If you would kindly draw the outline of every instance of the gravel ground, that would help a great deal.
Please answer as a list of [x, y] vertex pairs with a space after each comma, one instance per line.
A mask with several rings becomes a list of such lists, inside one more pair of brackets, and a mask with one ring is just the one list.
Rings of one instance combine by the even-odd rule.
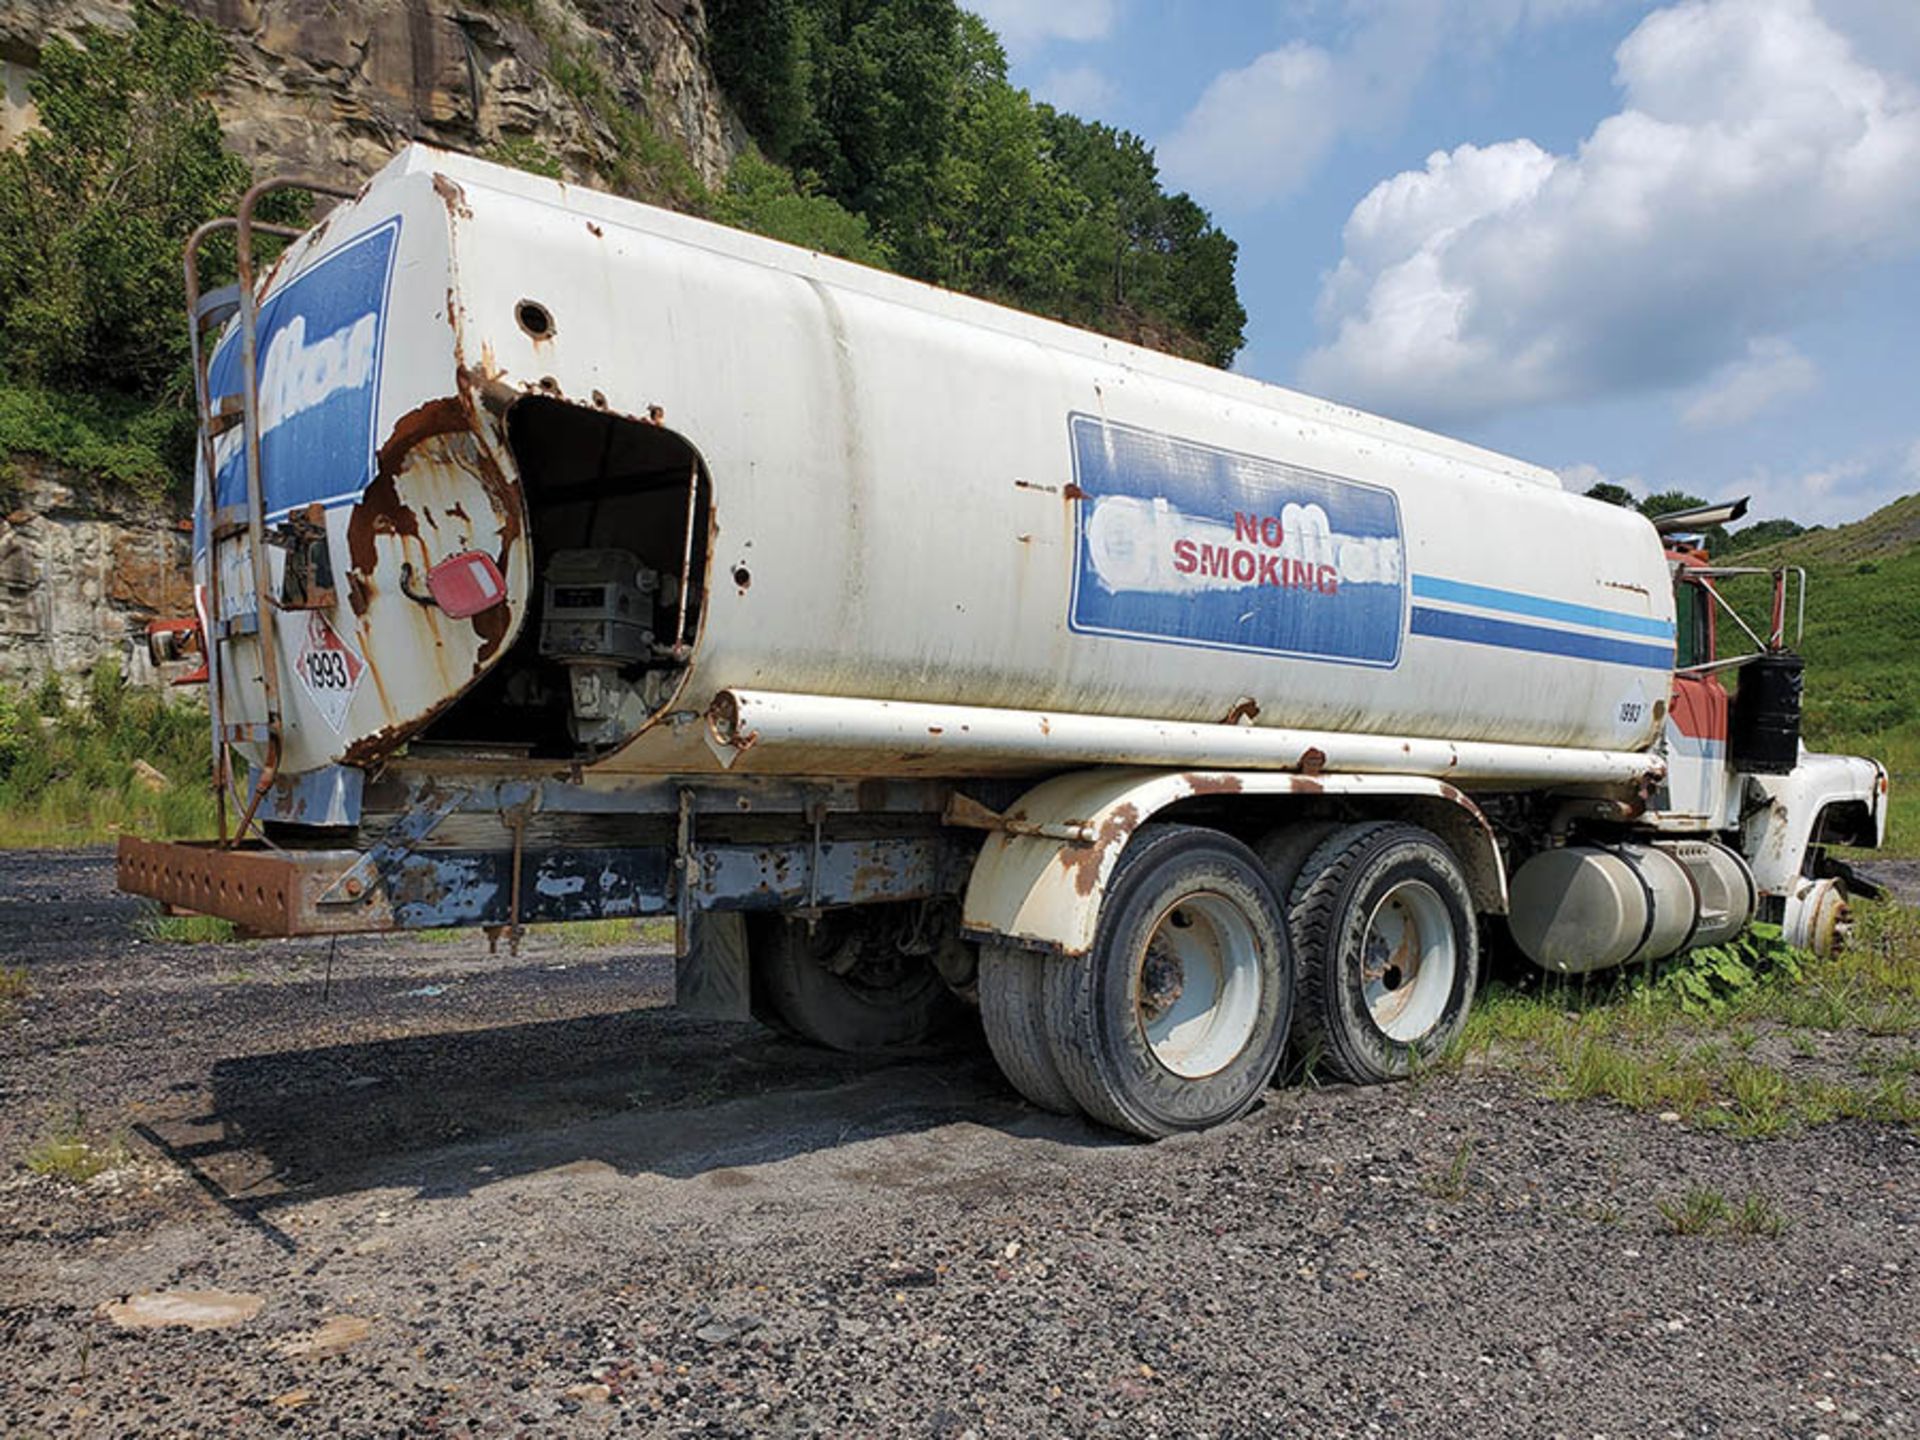
[[[1024, 1108], [976, 1050], [863, 1064], [794, 1047], [752, 1027], [685, 1021], [666, 1009], [668, 957], [565, 949], [549, 938], [492, 958], [481, 942], [341, 941], [330, 967], [323, 941], [188, 948], [141, 942], [106, 855], [0, 854], [0, 959], [28, 970], [30, 995], [0, 1035], [0, 1427], [5, 1436], [308, 1433], [1037, 1436], [1890, 1436], [1920, 1435], [1920, 1143], [1898, 1129], [1843, 1125], [1746, 1144], [1601, 1106], [1560, 1107], [1487, 1070], [1380, 1091], [1283, 1088], [1240, 1124], [1148, 1147]], [[1674, 1236], [1655, 1207], [1693, 1185], [1768, 1196], [1790, 1222], [1778, 1238]], [[77, 1113], [91, 1133], [124, 1137], [125, 1162], [77, 1188], [26, 1172], [24, 1151]], [[105, 1307], [140, 1292], [226, 1291], [244, 1319], [201, 1330], [123, 1326]]]

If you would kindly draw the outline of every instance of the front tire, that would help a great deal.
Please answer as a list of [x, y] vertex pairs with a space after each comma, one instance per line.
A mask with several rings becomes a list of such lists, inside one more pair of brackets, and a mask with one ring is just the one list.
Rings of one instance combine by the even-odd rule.
[[1265, 1092], [1286, 1043], [1293, 1004], [1293, 975], [1280, 903], [1256, 854], [1223, 833], [1164, 824], [1143, 830], [1126, 846], [1103, 900], [1094, 946], [1085, 961], [1054, 961], [1046, 966], [1046, 1025], [1055, 1066], [1070, 1095], [1090, 1117], [1113, 1128], [1149, 1138], [1215, 1126], [1243, 1115]]
[[1476, 988], [1480, 965], [1477, 922], [1465, 875], [1449, 848], [1426, 830], [1398, 822], [1369, 822], [1338, 829], [1311, 854], [1295, 881], [1289, 908], [1290, 933], [1300, 965], [1300, 993], [1293, 1034], [1295, 1053], [1306, 1065], [1351, 1083], [1374, 1084], [1407, 1077], [1417, 1063], [1440, 1052], [1463, 1029]]

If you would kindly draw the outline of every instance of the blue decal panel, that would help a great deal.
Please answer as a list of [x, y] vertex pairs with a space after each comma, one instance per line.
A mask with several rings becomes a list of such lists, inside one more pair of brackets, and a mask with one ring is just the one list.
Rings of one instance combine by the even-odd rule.
[[1406, 604], [1405, 551], [1397, 500], [1390, 490], [1075, 414], [1070, 419], [1077, 487], [1076, 560], [1069, 624], [1075, 632], [1388, 668], [1399, 660]]
[[[269, 518], [312, 503], [357, 499], [373, 478], [376, 418], [389, 284], [400, 224], [397, 217], [341, 246], [279, 289], [261, 308], [257, 320], [257, 351], [265, 509]], [[246, 501], [246, 456], [239, 426], [223, 435], [217, 453], [216, 505], [233, 507]], [[215, 403], [242, 390], [238, 326], [231, 329], [209, 365], [209, 392]]]

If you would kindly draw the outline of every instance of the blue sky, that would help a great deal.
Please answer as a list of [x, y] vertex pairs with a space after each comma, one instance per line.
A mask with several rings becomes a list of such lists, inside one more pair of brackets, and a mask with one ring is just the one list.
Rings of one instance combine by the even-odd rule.
[[1165, 181], [1193, 193], [1240, 244], [1240, 289], [1251, 318], [1240, 370], [1512, 452], [1560, 471], [1571, 486], [1611, 478], [1641, 492], [1680, 487], [1713, 499], [1753, 493], [1755, 518], [1783, 514], [1814, 524], [1850, 520], [1920, 486], [1920, 0], [1033, 0], [972, 0], [1006, 40], [1015, 82], [1061, 107], [1135, 131], [1156, 145]]

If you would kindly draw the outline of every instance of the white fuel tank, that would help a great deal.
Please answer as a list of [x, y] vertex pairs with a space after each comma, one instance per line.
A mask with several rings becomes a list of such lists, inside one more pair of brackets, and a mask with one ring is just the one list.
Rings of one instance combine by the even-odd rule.
[[1519, 867], [1510, 881], [1508, 926], [1521, 951], [1539, 967], [1557, 973], [1586, 973], [1669, 956], [1692, 947], [1723, 943], [1744, 929], [1756, 913], [1757, 893], [1750, 868], [1736, 852], [1716, 842], [1687, 840], [1652, 844], [1574, 845], [1539, 852]]
[[[418, 734], [643, 773], [791, 768], [772, 747], [720, 757], [704, 741], [708, 706], [730, 690], [1638, 752], [1658, 734], [1673, 662], [1673, 607], [1660, 540], [1638, 514], [1568, 494], [1539, 468], [1366, 414], [714, 225], [458, 156], [412, 146], [287, 256], [262, 310], [269, 510], [322, 503], [339, 573], [339, 605], [280, 625], [290, 770], [372, 761]], [[624, 551], [659, 582], [596, 714], [638, 716], [626, 738], [567, 714], [568, 671], [540, 652], [536, 611], [555, 554]], [[502, 593], [483, 608], [436, 604], [427, 577], [486, 572]], [[235, 719], [257, 711], [256, 684], [239, 665], [224, 700]], [[897, 759], [881, 752], [837, 758], [839, 773], [889, 773]], [[244, 573], [244, 536], [219, 547], [237, 588]], [[1058, 768], [1045, 753], [982, 768]]]

